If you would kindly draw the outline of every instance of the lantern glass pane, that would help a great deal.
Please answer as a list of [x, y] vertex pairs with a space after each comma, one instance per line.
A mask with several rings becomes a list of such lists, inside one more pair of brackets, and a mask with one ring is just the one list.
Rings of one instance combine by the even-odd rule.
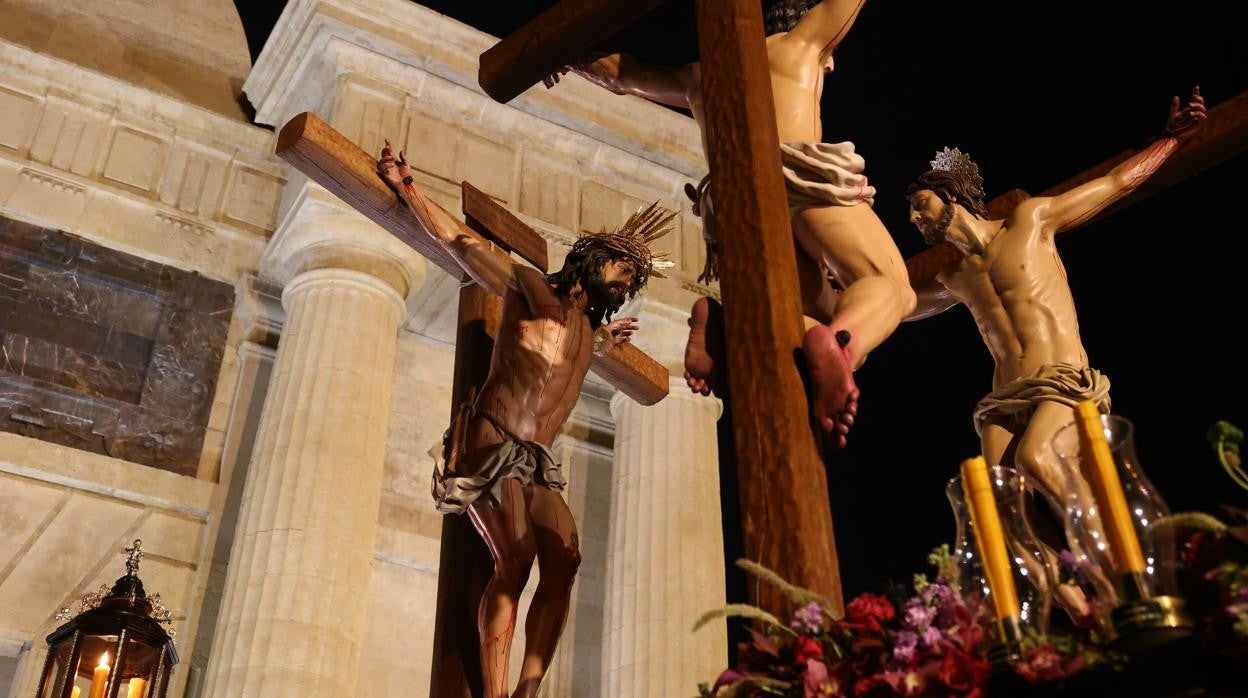
[[67, 641], [50, 650], [52, 657], [52, 663], [48, 670], [52, 673], [44, 683], [44, 691], [40, 698], [56, 698], [60, 696], [64, 687], [64, 680], [67, 674], [66, 666], [69, 660], [72, 642]]
[[81, 689], [81, 696], [71, 696], [71, 698], [96, 698], [103, 695], [103, 689], [111, 672], [115, 670], [116, 660], [118, 652], [118, 635], [83, 635], [82, 640], [82, 649], [76, 673], [75, 685]]
[[125, 665], [120, 669], [123, 682], [118, 693], [119, 698], [146, 698], [152, 694], [151, 687], [156, 674], [161, 648], [152, 646], [130, 637], [126, 643], [124, 658]]

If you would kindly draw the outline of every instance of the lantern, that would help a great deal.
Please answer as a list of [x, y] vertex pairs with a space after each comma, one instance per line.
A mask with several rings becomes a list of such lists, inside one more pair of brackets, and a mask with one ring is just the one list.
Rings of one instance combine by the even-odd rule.
[[1121, 416], [1099, 414], [1089, 402], [1078, 405], [1076, 422], [1060, 430], [1053, 440], [1054, 449], [1065, 464], [1069, 479], [1065, 518], [1068, 538], [1078, 542], [1077, 559], [1090, 567], [1108, 571], [1116, 601], [1111, 615], [1114, 627], [1122, 635], [1139, 635], [1142, 630], [1153, 636], [1152, 641], [1186, 635], [1192, 623], [1184, 609], [1184, 600], [1178, 595], [1175, 574], [1177, 558], [1173, 527], [1168, 524], [1169, 508], [1141, 469], [1135, 450], [1131, 422]]
[[[36, 696], [42, 698], [165, 698], [172, 667], [179, 661], [171, 636], [162, 626], [171, 622], [170, 614], [157, 595], [147, 596], [137, 575], [139, 562], [143, 556], [140, 540], [135, 540], [133, 546], [126, 549], [126, 574], [117, 580], [110, 590], [105, 586], [81, 600], [78, 614], [59, 627], [47, 637], [49, 649]], [[67, 607], [57, 615], [58, 619], [70, 618]]]

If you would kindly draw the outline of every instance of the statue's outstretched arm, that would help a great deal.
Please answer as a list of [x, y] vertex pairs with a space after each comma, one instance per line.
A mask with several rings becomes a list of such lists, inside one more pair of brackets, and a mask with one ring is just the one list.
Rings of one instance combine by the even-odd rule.
[[1082, 224], [1113, 203], [1127, 195], [1155, 173], [1167, 159], [1198, 131], [1207, 114], [1204, 101], [1197, 86], [1186, 105], [1180, 109], [1179, 97], [1173, 97], [1165, 135], [1117, 166], [1106, 174], [1054, 197], [1038, 197], [1032, 201], [1043, 223], [1055, 233]]
[[647, 64], [626, 54], [615, 53], [588, 57], [584, 60], [567, 66], [543, 81], [546, 86], [551, 87], [558, 82], [561, 75], [572, 72], [614, 93], [635, 95], [662, 104], [689, 109], [691, 91], [698, 88], [697, 82], [700, 78], [695, 64], [676, 67], [658, 66]]

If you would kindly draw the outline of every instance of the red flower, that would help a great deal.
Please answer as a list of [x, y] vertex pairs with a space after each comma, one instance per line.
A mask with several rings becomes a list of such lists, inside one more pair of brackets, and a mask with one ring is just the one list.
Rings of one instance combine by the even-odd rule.
[[821, 644], [815, 639], [805, 636], [799, 636], [796, 642], [796, 655], [794, 663], [800, 665], [805, 665], [809, 659], [823, 659], [823, 650]]
[[883, 674], [873, 674], [864, 677], [855, 682], [853, 689], [854, 695], [860, 698], [864, 698], [870, 696], [874, 693], [887, 694], [892, 693], [892, 688], [885, 678]]
[[937, 679], [953, 690], [959, 692], [969, 692], [973, 689], [978, 689], [986, 680], [989, 674], [989, 666], [988, 662], [958, 648], [950, 647], [939, 667]]
[[1084, 664], [1081, 658], [1077, 658], [1068, 664], [1053, 646], [1045, 644], [1033, 648], [1026, 653], [1025, 661], [1016, 664], [1014, 668], [1017, 673], [1032, 683], [1066, 677], [1082, 668]]
[[884, 624], [895, 616], [895, 610], [891, 603], [883, 596], [869, 593], [863, 593], [851, 601], [846, 608], [846, 620], [850, 624], [860, 626], [876, 632], [882, 631]]

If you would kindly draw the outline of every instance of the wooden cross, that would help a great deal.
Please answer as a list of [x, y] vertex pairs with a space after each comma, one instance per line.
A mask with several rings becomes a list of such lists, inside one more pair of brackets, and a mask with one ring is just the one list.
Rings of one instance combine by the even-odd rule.
[[[804, 329], [788, 203], [784, 187], [760, 3], [756, 0], [697, 0], [697, 19], [706, 119], [706, 147], [715, 198], [716, 227], [722, 247], [721, 274], [729, 385], [738, 469], [739, 492], [746, 557], [770, 567], [791, 582], [823, 594], [840, 611], [841, 589], [826, 477], [810, 418], [798, 362]], [[505, 102], [588, 51], [655, 6], [660, 0], [564, 0], [481, 55], [479, 81], [485, 93]], [[753, 601], [781, 613], [788, 603], [775, 589], [755, 582], [750, 589]]]
[[[443, 269], [454, 278], [467, 282], [464, 270], [437, 241], [432, 231], [421, 230], [416, 216], [405, 214], [398, 196], [379, 178], [376, 169], [377, 159], [360, 148], [312, 113], [305, 112], [291, 119], [280, 131], [276, 153], [297, 169]], [[643, 405], [652, 405], [666, 397], [668, 390], [668, 370], [630, 343], [616, 346], [607, 356], [593, 358], [591, 369], [615, 387]], [[545, 242], [537, 233], [501, 208], [481, 215], [491, 217], [483, 224], [510, 219], [510, 223], [486, 237], [430, 200], [430, 213], [435, 226], [484, 241], [502, 256], [512, 251], [544, 261], [546, 257]], [[477, 201], [489, 201], [481, 194]]]
[[[376, 173], [376, 160], [313, 114], [303, 113], [291, 120], [280, 133], [276, 154], [458, 279], [466, 280], [463, 270], [436, 241], [432, 231], [420, 230], [417, 217], [402, 212], [403, 204]], [[483, 590], [494, 570], [490, 552], [465, 516], [444, 516], [440, 552], [431, 696], [467, 696], [483, 694], [476, 615]], [[515, 253], [545, 273], [548, 267], [547, 245], [540, 235], [467, 181], [462, 183], [462, 205], [466, 223], [429, 201], [434, 225], [488, 241], [499, 254]], [[466, 400], [471, 388], [481, 388], [488, 374], [495, 336], [502, 315], [503, 299], [472, 282], [460, 290], [452, 396], [452, 410]], [[622, 344], [603, 357], [595, 356], [590, 368], [640, 404], [653, 405], [668, 395], [668, 370], [631, 344]]]

